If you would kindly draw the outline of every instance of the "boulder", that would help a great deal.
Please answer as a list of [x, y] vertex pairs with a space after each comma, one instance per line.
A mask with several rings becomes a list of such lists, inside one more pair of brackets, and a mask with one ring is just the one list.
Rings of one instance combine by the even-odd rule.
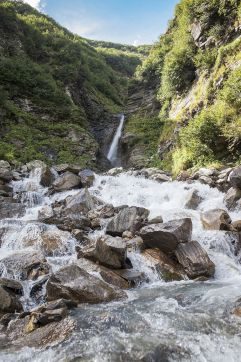
[[175, 220], [164, 223], [154, 224], [143, 227], [140, 231], [140, 235], [143, 240], [145, 245], [150, 248], [157, 248], [166, 253], [173, 252], [176, 248], [179, 243], [187, 242], [191, 240], [192, 230], [192, 222], [190, 218], [184, 218], [186, 219]]
[[84, 257], [95, 262], [99, 262], [102, 265], [115, 269], [119, 269], [124, 267], [125, 265], [127, 250], [127, 246], [123, 239], [119, 237], [103, 236], [96, 241], [91, 247], [83, 248], [79, 253], [79, 257]]
[[80, 171], [78, 175], [80, 177], [82, 186], [85, 187], [89, 187], [93, 186], [94, 180], [95, 180], [95, 176], [94, 172], [88, 169], [86, 169], [81, 171]]
[[194, 41], [198, 41], [198, 40], [202, 34], [203, 30], [203, 26], [200, 22], [196, 21], [192, 24], [191, 25], [191, 33], [194, 40]]
[[106, 283], [95, 277], [89, 274], [84, 270], [75, 264], [71, 264], [59, 270], [58, 272], [51, 276], [46, 286], [47, 297], [47, 301], [51, 301], [63, 298], [78, 303], [100, 303], [122, 298], [125, 294], [123, 292], [116, 290]]
[[240, 233], [241, 231], [241, 220], [237, 220], [233, 222], [232, 221], [231, 227], [236, 231]]
[[194, 279], [202, 276], [209, 277], [213, 277], [215, 272], [215, 265], [210, 259], [206, 251], [202, 248], [198, 242], [192, 241], [193, 242], [183, 243], [179, 244], [176, 249], [175, 252], [178, 262], [182, 265], [189, 278]]
[[6, 197], [1, 200], [0, 201], [0, 220], [7, 218], [16, 218], [21, 217], [24, 215], [25, 211], [25, 207], [23, 204], [19, 203], [17, 203], [14, 199]]
[[158, 249], [146, 249], [142, 254], [142, 255], [146, 260], [148, 264], [152, 266], [152, 267], [160, 276], [164, 281], [168, 282], [173, 281], [177, 281], [182, 280], [187, 278], [186, 274], [182, 266], [170, 258], [161, 251]]
[[219, 209], [214, 209], [205, 212], [201, 214], [201, 219], [204, 229], [209, 230], [224, 230], [228, 231], [230, 229], [231, 219], [227, 212], [225, 210]]
[[75, 174], [78, 175], [78, 174], [81, 170], [82, 169], [81, 166], [77, 165], [65, 164], [62, 164], [54, 166], [55, 171], [59, 173], [60, 174], [62, 174], [66, 172], [70, 172]]
[[237, 166], [239, 167], [234, 168], [229, 175], [228, 180], [232, 187], [236, 188], [241, 189], [241, 166]]
[[56, 179], [53, 183], [53, 189], [58, 192], [65, 191], [80, 187], [81, 185], [81, 181], [80, 177], [71, 172], [67, 171]]
[[47, 263], [45, 257], [41, 253], [33, 251], [22, 251], [20, 252], [16, 252], [0, 260], [0, 275], [7, 275], [12, 278], [17, 278], [21, 280], [25, 280], [29, 279], [36, 280], [39, 276], [48, 274], [50, 271], [50, 267]]
[[23, 294], [23, 290], [22, 286], [19, 282], [12, 280], [11, 280], [4, 278], [0, 278], [0, 313], [11, 313], [20, 312], [24, 309], [23, 308], [19, 299], [19, 297]]
[[187, 196], [187, 200], [185, 204], [185, 208], [192, 209], [196, 210], [200, 204], [203, 200], [203, 198], [199, 195], [198, 190], [193, 189], [195, 190], [190, 190], [190, 191]]
[[11, 168], [10, 164], [6, 161], [1, 160], [0, 163], [0, 180], [4, 181], [5, 182], [10, 182], [12, 180], [13, 176], [11, 169]]
[[227, 191], [227, 193], [224, 198], [224, 202], [227, 207], [229, 210], [233, 210], [238, 206], [238, 202], [241, 198], [241, 190], [233, 187]]
[[37, 174], [39, 176], [40, 184], [45, 187], [49, 187], [53, 182], [55, 178], [55, 176], [50, 167], [45, 164], [44, 162], [38, 160], [28, 163], [27, 166], [28, 170], [29, 170], [33, 173]]
[[150, 224], [156, 224], [163, 223], [163, 219], [162, 216], [157, 216], [153, 218], [148, 220], [147, 223]]
[[113, 236], [122, 236], [123, 232], [128, 231], [130, 231], [134, 233], [140, 229], [144, 224], [149, 214], [149, 210], [145, 209], [146, 208], [134, 207], [126, 207], [119, 211], [119, 212], [107, 225], [106, 233]]

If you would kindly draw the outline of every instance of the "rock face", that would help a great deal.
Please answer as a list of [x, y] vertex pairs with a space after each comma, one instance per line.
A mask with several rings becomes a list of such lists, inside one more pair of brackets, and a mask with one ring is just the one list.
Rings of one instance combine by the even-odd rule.
[[67, 171], [56, 179], [53, 184], [53, 188], [54, 190], [59, 192], [68, 190], [76, 188], [80, 186], [81, 185], [81, 181], [80, 177], [71, 172]]
[[47, 296], [47, 300], [50, 301], [63, 298], [73, 301], [77, 303], [100, 303], [122, 298], [125, 294], [116, 290], [104, 282], [97, 278], [89, 274], [78, 266], [74, 264], [72, 264], [61, 269], [50, 278], [46, 286]]
[[0, 313], [11, 313], [20, 312], [24, 309], [23, 308], [19, 299], [23, 292], [22, 286], [19, 282], [3, 278], [0, 278]]
[[227, 208], [231, 210], [235, 209], [238, 205], [238, 202], [241, 198], [241, 190], [233, 187], [231, 188], [230, 188], [224, 198], [224, 203], [226, 204]]
[[166, 253], [173, 252], [176, 248], [179, 243], [187, 242], [191, 240], [192, 230], [192, 222], [190, 218], [184, 218], [186, 219], [174, 220], [166, 223], [158, 224], [154, 224], [144, 227], [140, 230], [140, 234], [146, 246], [150, 248], [157, 248]]
[[120, 211], [108, 224], [106, 230], [107, 234], [114, 236], [122, 236], [123, 232], [128, 231], [135, 232], [140, 229], [143, 225], [149, 214], [149, 210], [145, 209], [146, 208], [132, 207], [127, 207], [120, 210]]
[[142, 254], [149, 264], [150, 264], [154, 267], [158, 274], [160, 274], [161, 278], [167, 282], [174, 281], [178, 281], [187, 278], [186, 274], [184, 270], [181, 265], [171, 259], [161, 251], [157, 249], [146, 249]]
[[194, 209], [194, 210], [198, 208], [199, 204], [202, 202], [203, 198], [199, 195], [197, 190], [191, 190], [188, 195], [187, 197], [187, 201], [186, 202], [185, 207], [189, 209]]
[[241, 189], [241, 166], [239, 166], [232, 170], [230, 174], [229, 173], [229, 177], [228, 180], [232, 187], [233, 186], [235, 188]]
[[115, 269], [120, 269], [125, 266], [126, 255], [127, 251], [127, 246], [123, 239], [119, 237], [104, 236], [98, 239], [94, 245], [89, 248], [82, 250], [79, 255], [80, 257], [84, 256], [84, 257], [93, 261], [98, 262], [102, 265]]
[[176, 251], [175, 249], [175, 254], [179, 262], [183, 267], [188, 276], [193, 279], [201, 276], [210, 277], [214, 276], [215, 270], [215, 266], [204, 249], [200, 246], [198, 242], [194, 241], [183, 244], [183, 243], [178, 245]]
[[44, 257], [41, 253], [30, 251], [22, 251], [11, 255], [0, 260], [0, 275], [5, 272], [12, 278], [18, 276], [20, 280], [33, 279], [33, 280], [37, 279], [41, 275], [45, 275], [50, 272], [50, 268], [46, 261]]
[[221, 209], [214, 209], [208, 211], [201, 214], [201, 219], [204, 229], [209, 230], [229, 230], [230, 228], [231, 221], [230, 217], [226, 211]]

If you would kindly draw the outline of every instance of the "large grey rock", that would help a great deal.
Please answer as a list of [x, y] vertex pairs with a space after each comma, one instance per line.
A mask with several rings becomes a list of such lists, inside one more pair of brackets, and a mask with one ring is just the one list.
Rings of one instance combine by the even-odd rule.
[[102, 265], [115, 269], [119, 269], [124, 267], [125, 263], [127, 250], [127, 246], [123, 239], [119, 237], [103, 236], [96, 241], [92, 246], [82, 249], [79, 253], [79, 257], [84, 257], [93, 261], [98, 262]]
[[241, 190], [233, 187], [231, 188], [230, 188], [224, 198], [224, 203], [226, 204], [227, 208], [231, 210], [235, 209], [238, 205], [238, 202], [241, 198]]
[[134, 233], [140, 229], [144, 224], [149, 215], [149, 210], [145, 209], [146, 208], [132, 207], [126, 207], [119, 211], [119, 212], [108, 224], [107, 226], [106, 233], [113, 236], [122, 236], [123, 232], [126, 231], [130, 231]]
[[233, 170], [229, 175], [228, 180], [232, 187], [237, 188], [241, 189], [241, 166], [239, 166], [234, 169]]
[[201, 219], [204, 229], [209, 230], [229, 230], [231, 222], [232, 222], [230, 217], [226, 211], [221, 209], [214, 209], [205, 212], [201, 214]]
[[55, 171], [59, 173], [60, 174], [62, 174], [66, 172], [70, 172], [76, 174], [77, 176], [80, 171], [81, 171], [82, 167], [78, 165], [64, 164], [60, 164], [55, 166], [54, 167]]
[[191, 33], [194, 40], [195, 41], [197, 41], [200, 37], [201, 36], [203, 31], [203, 27], [201, 23], [197, 21], [196, 21], [192, 24], [191, 25]]
[[198, 190], [193, 189], [195, 190], [190, 190], [190, 191], [187, 196], [187, 200], [185, 206], [186, 208], [191, 209], [197, 209], [200, 204], [203, 200], [203, 198], [199, 195]]
[[50, 278], [46, 286], [47, 298], [48, 301], [52, 301], [58, 299], [67, 299], [73, 301], [77, 303], [100, 303], [122, 298], [125, 294], [123, 292], [116, 290], [106, 283], [95, 277], [89, 274], [74, 263], [61, 269]]
[[50, 167], [45, 164], [44, 162], [37, 160], [31, 162], [26, 165], [28, 169], [29, 170], [33, 173], [35, 173], [39, 176], [40, 184], [45, 187], [49, 187], [53, 182], [55, 178], [55, 176]]
[[166, 223], [154, 224], [143, 227], [140, 231], [140, 235], [144, 242], [147, 247], [152, 248], [157, 248], [166, 253], [173, 252], [176, 248], [179, 243], [187, 242], [191, 240], [192, 230], [192, 222], [190, 218], [183, 219], [170, 221]]
[[88, 169], [87, 169], [80, 171], [78, 175], [80, 177], [82, 186], [85, 187], [91, 187], [93, 184], [95, 179], [95, 175], [93, 171]]
[[2, 160], [0, 162], [0, 180], [7, 182], [11, 181], [13, 177], [10, 164], [6, 161]]
[[23, 290], [22, 286], [19, 282], [3, 278], [0, 278], [0, 313], [12, 313], [19, 312], [23, 310], [23, 308], [19, 299], [23, 292]]
[[6, 274], [12, 278], [18, 277], [18, 279], [22, 280], [31, 279], [35, 280], [41, 275], [47, 275], [50, 271], [50, 267], [47, 263], [45, 257], [41, 253], [33, 251], [22, 251], [20, 252], [16, 252], [0, 260], [0, 275]]
[[54, 190], [59, 192], [68, 190], [80, 187], [81, 185], [81, 181], [80, 177], [71, 172], [67, 171], [56, 179], [53, 183], [53, 188]]
[[183, 267], [188, 276], [193, 279], [201, 276], [210, 277], [214, 276], [215, 270], [215, 265], [210, 259], [206, 251], [202, 248], [198, 242], [194, 241], [183, 244], [183, 243], [178, 245], [175, 251], [175, 254], [179, 262]]
[[11, 198], [7, 198], [9, 197], [1, 199], [0, 202], [0, 221], [1, 219], [10, 218], [16, 218], [21, 217], [24, 215], [25, 211], [25, 206], [22, 204], [18, 203], [14, 200]]

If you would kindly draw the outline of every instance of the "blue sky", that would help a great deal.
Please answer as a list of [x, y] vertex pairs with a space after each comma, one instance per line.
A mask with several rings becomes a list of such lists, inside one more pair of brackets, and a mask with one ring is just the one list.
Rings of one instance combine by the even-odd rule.
[[175, 6], [179, 0], [23, 0], [35, 7], [40, 9], [52, 17], [62, 25], [66, 27], [71, 31], [84, 37], [92, 39], [103, 40], [136, 45], [143, 44], [150, 44], [157, 40], [159, 35], [165, 31], [167, 27], [168, 20], [173, 17]]

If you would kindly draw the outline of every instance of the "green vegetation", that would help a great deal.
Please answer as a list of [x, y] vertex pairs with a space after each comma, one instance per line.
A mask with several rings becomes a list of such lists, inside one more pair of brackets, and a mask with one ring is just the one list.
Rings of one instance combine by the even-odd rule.
[[[240, 116], [241, 102], [241, 83], [240, 79], [241, 71], [241, 42], [238, 31], [241, 21], [241, 5], [239, 0], [182, 0], [176, 7], [175, 18], [170, 22], [168, 31], [151, 50], [150, 54], [137, 69], [136, 76], [142, 83], [152, 84], [155, 89], [161, 108], [159, 118], [161, 123], [158, 142], [161, 147], [168, 141], [173, 144], [161, 156], [161, 166], [172, 171], [176, 174], [184, 169], [195, 168], [212, 164], [233, 163], [240, 162], [241, 130], [240, 132], [241, 120]], [[150, 124], [152, 119], [150, 114]]]

